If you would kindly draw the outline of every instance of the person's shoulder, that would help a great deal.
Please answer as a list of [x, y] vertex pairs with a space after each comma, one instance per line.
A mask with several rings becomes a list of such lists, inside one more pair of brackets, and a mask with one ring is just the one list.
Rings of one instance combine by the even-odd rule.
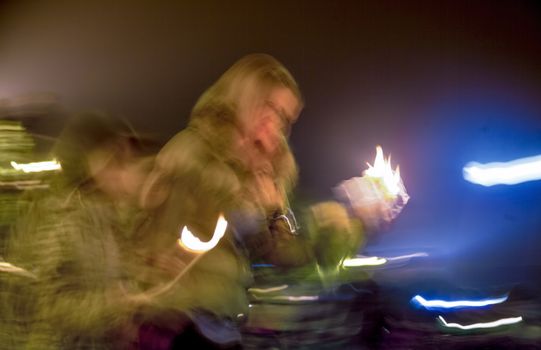
[[157, 163], [159, 168], [166, 171], [174, 177], [179, 177], [191, 183], [194, 187], [215, 193], [234, 193], [238, 191], [239, 187], [239, 181], [237, 172], [229, 163], [225, 161], [225, 149], [218, 150], [195, 129], [191, 128], [187, 128], [176, 135], [166, 144], [158, 156]]
[[33, 212], [48, 212], [50, 213], [58, 211], [64, 211], [71, 206], [70, 198], [73, 191], [69, 191], [65, 189], [55, 188], [49, 188], [48, 190], [41, 193], [32, 195], [32, 196], [27, 198], [26, 203], [26, 209]]
[[178, 133], [167, 143], [159, 153], [156, 159], [156, 163], [162, 168], [168, 169], [167, 168], [179, 170], [187, 170], [201, 167], [208, 160], [209, 154], [209, 150], [203, 139], [195, 132], [189, 128], [188, 128]]
[[205, 142], [201, 136], [197, 131], [192, 128], [188, 127], [175, 135], [168, 141], [159, 154], [170, 153], [183, 153], [203, 151], [206, 147]]

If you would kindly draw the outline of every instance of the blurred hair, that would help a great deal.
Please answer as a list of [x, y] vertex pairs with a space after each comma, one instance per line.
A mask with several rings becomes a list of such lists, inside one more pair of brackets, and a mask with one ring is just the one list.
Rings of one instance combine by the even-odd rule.
[[[259, 104], [263, 103], [273, 89], [284, 87], [289, 89], [298, 100], [297, 115], [303, 107], [303, 99], [298, 85], [292, 75], [278, 60], [267, 54], [250, 54], [242, 58], [235, 63], [209, 88], [201, 95], [191, 112], [190, 125], [195, 127], [205, 135], [207, 139], [223, 152], [228, 152], [236, 137], [245, 132], [245, 128], [253, 114], [249, 113]], [[273, 166], [277, 176], [287, 192], [296, 180], [297, 170], [295, 162], [286, 139], [283, 144], [274, 162]]]
[[267, 54], [250, 54], [242, 58], [235, 63], [209, 88], [201, 95], [192, 110], [191, 119], [204, 118], [211, 118], [234, 124], [238, 127], [242, 128], [245, 122], [243, 112], [252, 103], [261, 102], [273, 88], [282, 87], [288, 88], [296, 97], [299, 103], [298, 113], [302, 108], [303, 102], [301, 93], [297, 83], [291, 74], [278, 60]]
[[108, 115], [94, 112], [86, 112], [74, 116], [68, 120], [53, 149], [53, 153], [62, 166], [61, 184], [69, 186], [80, 187], [92, 182], [89, 174], [88, 157], [91, 152], [103, 149], [109, 149], [111, 158], [122, 161], [124, 157], [142, 152], [142, 144], [129, 124], [121, 119], [114, 118]]

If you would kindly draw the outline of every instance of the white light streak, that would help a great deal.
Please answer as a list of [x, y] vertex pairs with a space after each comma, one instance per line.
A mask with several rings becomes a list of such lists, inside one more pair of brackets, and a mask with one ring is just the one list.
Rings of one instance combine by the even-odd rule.
[[376, 266], [385, 264], [388, 261], [384, 258], [374, 257], [359, 257], [355, 258], [345, 259], [342, 264], [343, 267], [349, 267], [370, 266]]
[[424, 307], [428, 309], [435, 308], [443, 308], [447, 309], [458, 308], [467, 308], [482, 307], [502, 303], [506, 301], [508, 297], [507, 295], [502, 297], [490, 299], [474, 300], [459, 300], [455, 301], [435, 300], [427, 300], [419, 295], [417, 295], [411, 299]]
[[448, 328], [453, 328], [465, 330], [494, 328], [505, 325], [509, 325], [518, 323], [522, 321], [522, 317], [515, 317], [500, 319], [492, 322], [482, 323], [478, 323], [467, 325], [461, 325], [457, 323], [447, 323], [442, 316], [437, 316], [442, 324], [443, 325]]
[[275, 219], [282, 219], [286, 222], [289, 227], [291, 233], [296, 233], [296, 229], [295, 226], [292, 225], [289, 219], [286, 215], [280, 215]]
[[528, 181], [541, 180], [541, 155], [531, 157], [523, 158], [507, 162], [496, 162], [484, 164], [473, 162], [468, 163], [463, 169], [463, 173], [464, 179], [470, 182], [486, 186], [491, 186], [501, 184], [512, 185]]
[[203, 242], [198, 238], [193, 235], [186, 226], [182, 230], [180, 239], [178, 241], [181, 246], [186, 249], [192, 252], [198, 253], [202, 253], [210, 250], [215, 247], [224, 235], [227, 228], [227, 222], [221, 214], [217, 222], [214, 233], [211, 239], [207, 242]]
[[20, 164], [14, 161], [11, 161], [11, 166], [15, 169], [27, 173], [47, 171], [55, 171], [61, 169], [61, 165], [54, 159], [50, 161], [37, 162], [27, 163], [22, 163]]
[[414, 253], [406, 255], [399, 256], [393, 257], [389, 257], [385, 258], [389, 261], [392, 261], [405, 260], [418, 257], [428, 257], [429, 255], [428, 253], [424, 252], [420, 252], [418, 253]]

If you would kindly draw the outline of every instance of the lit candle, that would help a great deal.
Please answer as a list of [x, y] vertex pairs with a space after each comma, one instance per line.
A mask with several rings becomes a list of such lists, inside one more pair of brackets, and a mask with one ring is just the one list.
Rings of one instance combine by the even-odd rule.
[[392, 220], [397, 216], [408, 201], [409, 197], [403, 184], [398, 165], [394, 171], [391, 165], [390, 156], [386, 159], [383, 154], [382, 148], [377, 145], [376, 152], [376, 156], [373, 165], [367, 163], [368, 167], [363, 173], [363, 177], [355, 177], [342, 182], [335, 188], [335, 192], [340, 199], [348, 203], [352, 210], [355, 216], [359, 217], [367, 227], [378, 229], [382, 222], [388, 222]]
[[376, 146], [376, 155], [373, 166], [368, 163], [367, 164], [369, 168], [364, 171], [364, 176], [375, 179], [375, 180], [380, 182], [385, 195], [393, 199], [397, 197], [401, 190], [401, 185], [402, 181], [400, 175], [399, 167], [398, 165], [394, 171], [392, 168], [390, 155], [386, 160], [383, 155], [383, 151], [381, 146]]

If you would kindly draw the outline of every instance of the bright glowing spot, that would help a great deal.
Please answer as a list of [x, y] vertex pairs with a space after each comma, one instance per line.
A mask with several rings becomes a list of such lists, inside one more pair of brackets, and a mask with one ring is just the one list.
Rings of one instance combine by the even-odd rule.
[[486, 186], [491, 186], [499, 184], [504, 184], [511, 185], [523, 182], [537, 180], [541, 180], [541, 156], [523, 158], [507, 162], [496, 162], [484, 164], [473, 162], [468, 163], [463, 169], [463, 173], [464, 179], [470, 182]]
[[370, 266], [375, 266], [384, 264], [388, 261], [384, 258], [374, 257], [357, 257], [359, 258], [355, 258], [345, 259], [342, 264], [343, 267], [349, 267]]
[[203, 242], [192, 234], [187, 227], [184, 227], [181, 233], [181, 237], [178, 241], [181, 246], [186, 249], [192, 252], [198, 253], [202, 253], [210, 250], [215, 247], [224, 235], [227, 227], [227, 222], [221, 214], [217, 222], [214, 233], [211, 239], [207, 242]]
[[52, 161], [34, 162], [30, 163], [26, 163], [21, 164], [11, 161], [11, 165], [14, 169], [28, 173], [35, 172], [50, 171], [61, 170], [61, 165], [54, 158]]
[[481, 307], [498, 304], [503, 302], [507, 300], [508, 296], [504, 296], [499, 298], [488, 299], [478, 300], [459, 300], [455, 301], [435, 300], [425, 300], [421, 295], [417, 295], [412, 298], [412, 301], [416, 302], [428, 309], [437, 308], [443, 308], [447, 309], [458, 308], [468, 308]]
[[383, 153], [381, 146], [376, 146], [376, 155], [373, 166], [368, 163], [367, 164], [369, 168], [364, 171], [364, 175], [370, 177], [381, 179], [382, 182], [386, 190], [391, 197], [396, 197], [401, 189], [400, 185], [401, 181], [399, 168], [397, 165], [396, 170], [392, 170], [390, 156], [386, 159], [384, 158]]
[[461, 325], [457, 323], [447, 323], [442, 316], [437, 316], [442, 324], [443, 325], [448, 328], [455, 328], [464, 330], [479, 329], [493, 328], [505, 325], [509, 325], [518, 323], [522, 321], [522, 317], [518, 317], [506, 318], [498, 320], [491, 322], [483, 323], [479, 323], [468, 325]]

